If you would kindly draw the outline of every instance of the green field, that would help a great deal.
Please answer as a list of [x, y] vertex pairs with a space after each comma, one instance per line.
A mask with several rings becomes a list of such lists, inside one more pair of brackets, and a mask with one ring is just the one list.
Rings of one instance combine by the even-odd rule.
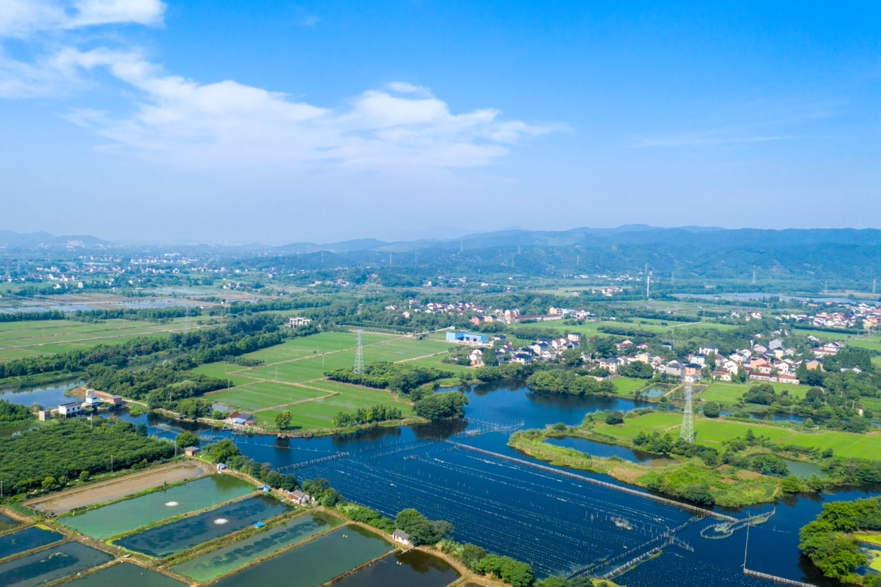
[[[711, 401], [724, 404], [734, 404], [738, 403], [743, 395], [751, 386], [761, 382], [757, 381], [745, 384], [722, 382], [713, 382], [697, 397], [704, 401]], [[778, 395], [786, 390], [793, 398], [803, 399], [810, 388], [810, 386], [774, 383], [773, 386]]]
[[[254, 414], [262, 425], [274, 426], [275, 415], [280, 411], [288, 410], [293, 414], [292, 428], [299, 429], [331, 428], [331, 418], [339, 411], [350, 411], [379, 404], [394, 404], [401, 408], [406, 418], [412, 415], [412, 409], [406, 401], [395, 398], [391, 392], [328, 381], [324, 377], [329, 370], [354, 366], [356, 334], [331, 332], [317, 334], [251, 353], [246, 357], [262, 360], [265, 364], [252, 368], [223, 363], [200, 366], [193, 371], [231, 380], [232, 388], [205, 395], [207, 400]], [[444, 342], [378, 334], [363, 334], [362, 339], [364, 364], [381, 361], [396, 362], [416, 359], [418, 364], [443, 368], [448, 366], [439, 363], [451, 346]], [[454, 372], [461, 368], [449, 366]]]
[[609, 380], [614, 384], [617, 389], [618, 393], [627, 395], [632, 393], [636, 390], [646, 386], [647, 380], [624, 377], [616, 377], [616, 378]]
[[[125, 320], [107, 320], [95, 323], [85, 323], [68, 320], [53, 320], [0, 323], [0, 361], [87, 349], [103, 344], [120, 344], [137, 337], [151, 335], [159, 335], [185, 330], [185, 318], [179, 318], [163, 324]], [[200, 325], [190, 319], [190, 328], [196, 328]]]
[[[822, 450], [831, 448], [836, 456], [848, 458], [857, 458], [873, 460], [881, 460], [881, 437], [878, 433], [860, 434], [826, 430], [816, 431], [808, 431], [779, 426], [769, 426], [761, 423], [739, 422], [704, 418], [696, 415], [694, 425], [696, 443], [712, 447], [720, 451], [724, 450], [723, 442], [738, 438], [745, 438], [748, 429], [752, 429], [755, 435], [768, 437], [773, 444], [790, 445], [808, 448], [812, 447]], [[624, 424], [611, 426], [603, 422], [595, 424], [594, 431], [629, 442], [642, 431], [649, 433], [656, 431], [662, 433], [668, 432], [676, 438], [679, 433], [682, 417], [681, 413], [669, 412], [655, 412], [632, 418], [625, 418]]]

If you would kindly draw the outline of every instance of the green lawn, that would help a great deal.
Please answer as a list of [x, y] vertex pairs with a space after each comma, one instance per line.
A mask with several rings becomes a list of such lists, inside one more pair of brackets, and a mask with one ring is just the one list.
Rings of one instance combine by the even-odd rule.
[[[293, 416], [291, 427], [297, 429], [311, 429], [332, 428], [332, 417], [340, 411], [351, 412], [363, 407], [368, 407], [379, 404], [394, 405], [401, 409], [404, 417], [413, 416], [412, 407], [403, 401], [395, 399], [393, 395], [387, 391], [360, 387], [331, 382], [315, 382], [323, 388], [331, 387], [338, 395], [296, 404], [286, 408]], [[268, 410], [255, 413], [259, 423], [274, 425], [275, 415], [280, 411]]]
[[636, 390], [646, 386], [647, 380], [624, 377], [618, 377], [610, 380], [617, 389], [618, 393], [628, 395], [626, 394], [631, 394]]
[[219, 403], [234, 408], [250, 412], [293, 403], [327, 396], [330, 393], [300, 386], [269, 382], [261, 382], [241, 386], [205, 395], [205, 399], [213, 403]]
[[[790, 445], [807, 448], [812, 447], [822, 450], [831, 448], [836, 456], [848, 458], [859, 458], [873, 460], [881, 460], [881, 435], [876, 432], [861, 434], [827, 430], [807, 431], [779, 426], [771, 426], [760, 423], [742, 422], [709, 419], [696, 415], [694, 424], [696, 443], [723, 450], [723, 442], [737, 438], [745, 438], [747, 430], [751, 429], [755, 435], [768, 437], [775, 444]], [[665, 431], [676, 437], [679, 433], [682, 417], [681, 413], [656, 412], [632, 418], [626, 418], [623, 424], [612, 426], [602, 423], [595, 424], [594, 431], [624, 440], [631, 440], [642, 431], [650, 433], [658, 430], [662, 435]]]
[[[698, 396], [701, 400], [727, 404], [735, 404], [739, 402], [744, 393], [748, 391], [751, 386], [761, 382], [755, 381], [756, 382], [741, 384], [737, 383], [719, 382], [713, 382]], [[809, 386], [774, 383], [773, 387], [778, 394], [787, 391], [793, 398], [803, 399], [810, 388]]]

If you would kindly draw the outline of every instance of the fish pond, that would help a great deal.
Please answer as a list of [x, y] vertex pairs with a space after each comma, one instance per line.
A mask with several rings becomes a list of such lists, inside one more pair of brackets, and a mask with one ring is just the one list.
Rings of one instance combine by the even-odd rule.
[[57, 532], [51, 530], [38, 527], [32, 527], [1, 536], [0, 537], [0, 559], [24, 552], [60, 541], [64, 539], [63, 535]]
[[417, 550], [411, 550], [401, 553], [396, 553], [383, 558], [335, 583], [333, 587], [409, 587], [418, 585], [420, 587], [444, 587], [459, 579], [460, 575], [452, 566], [442, 559]]
[[102, 551], [89, 547], [77, 542], [67, 542], [59, 546], [21, 557], [0, 565], [0, 577], [2, 577], [4, 587], [34, 587], [72, 575], [106, 563], [113, 560], [113, 556]]
[[220, 504], [246, 495], [255, 491], [255, 487], [236, 477], [229, 475], [215, 474], [201, 479], [159, 490], [82, 513], [60, 519], [63, 524], [81, 533], [96, 539], [104, 539], [126, 533], [173, 517], [216, 506]]
[[175, 572], [200, 582], [207, 582], [239, 569], [255, 561], [268, 556], [281, 549], [292, 546], [340, 526], [343, 522], [338, 518], [318, 513], [306, 514], [267, 529], [243, 540], [187, 561], [170, 569]]
[[16, 527], [20, 525], [19, 521], [11, 517], [4, 514], [0, 513], [0, 532], [6, 531]]
[[161, 558], [199, 545], [285, 513], [291, 508], [270, 496], [260, 495], [224, 505], [216, 509], [125, 537], [115, 542], [118, 546], [153, 557]]
[[344, 526], [329, 533], [233, 575], [228, 576], [215, 583], [215, 587], [238, 587], [244, 585], [284, 585], [290, 587], [318, 587], [336, 577], [354, 569], [393, 550], [392, 546], [384, 539], [378, 535], [356, 526]]
[[65, 584], [74, 587], [118, 587], [122, 586], [131, 587], [185, 587], [186, 584], [166, 576], [140, 567], [130, 563], [120, 563]]

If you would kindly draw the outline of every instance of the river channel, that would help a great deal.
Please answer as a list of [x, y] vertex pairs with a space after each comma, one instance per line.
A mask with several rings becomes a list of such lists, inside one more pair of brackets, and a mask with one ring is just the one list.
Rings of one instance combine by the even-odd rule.
[[[278, 440], [273, 437], [231, 435], [228, 431], [180, 424], [152, 416], [123, 417], [131, 422], [147, 424], [151, 434], [171, 439], [184, 428], [196, 431], [205, 443], [231, 437], [245, 455], [280, 469], [332, 455], [340, 457], [292, 471], [300, 478], [325, 477], [347, 498], [392, 516], [401, 509], [413, 506], [432, 518], [446, 519], [455, 526], [455, 539], [477, 543], [490, 551], [531, 562], [538, 576], [575, 573], [595, 565], [603, 570], [615, 567], [611, 562], [659, 538], [666, 530], [688, 523], [692, 515], [683, 509], [478, 452], [459, 446], [472, 447], [536, 463], [506, 446], [511, 428], [539, 428], [551, 423], [579, 424], [586, 414], [600, 410], [629, 410], [651, 406], [623, 399], [595, 398], [550, 398], [535, 395], [520, 387], [493, 386], [468, 389], [467, 423], [378, 430], [342, 436], [307, 439]], [[661, 556], [640, 565], [617, 581], [632, 587], [756, 586], [768, 584], [742, 575], [746, 534], [743, 530], [724, 540], [704, 540], [698, 533], [713, 521], [690, 522], [676, 536], [695, 551], [667, 545]], [[749, 569], [823, 586], [832, 586], [798, 555], [798, 530], [818, 514], [824, 502], [880, 495], [878, 490], [840, 492], [781, 500], [771, 521], [750, 530], [747, 563]], [[2, 398], [27, 404], [57, 397], [59, 388], [40, 392], [28, 390], [27, 395], [4, 393]], [[729, 513], [739, 517], [773, 509], [770, 504]], [[581, 472], [577, 474], [618, 485], [608, 477]]]

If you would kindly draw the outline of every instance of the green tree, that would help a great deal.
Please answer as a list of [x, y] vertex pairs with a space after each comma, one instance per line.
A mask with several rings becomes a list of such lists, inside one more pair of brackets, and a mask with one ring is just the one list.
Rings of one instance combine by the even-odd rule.
[[715, 402], [706, 402], [703, 406], [703, 411], [704, 415], [708, 418], [718, 418], [720, 414], [720, 409], [719, 405]]
[[276, 415], [275, 420], [276, 424], [280, 429], [284, 429], [290, 426], [292, 419], [292, 415], [290, 411], [285, 410], [285, 411], [280, 412]]
[[622, 412], [617, 410], [609, 413], [605, 420], [606, 424], [611, 425], [615, 425], [620, 424], [624, 422], [624, 416]]
[[464, 409], [468, 404], [468, 399], [462, 392], [450, 392], [448, 393], [438, 393], [417, 401], [414, 406], [415, 413], [420, 417], [433, 421], [438, 421], [448, 419], [459, 419], [464, 417]]
[[183, 432], [178, 434], [175, 440], [175, 442], [178, 448], [184, 448], [192, 446], [199, 446], [201, 442], [197, 435], [191, 432]]

